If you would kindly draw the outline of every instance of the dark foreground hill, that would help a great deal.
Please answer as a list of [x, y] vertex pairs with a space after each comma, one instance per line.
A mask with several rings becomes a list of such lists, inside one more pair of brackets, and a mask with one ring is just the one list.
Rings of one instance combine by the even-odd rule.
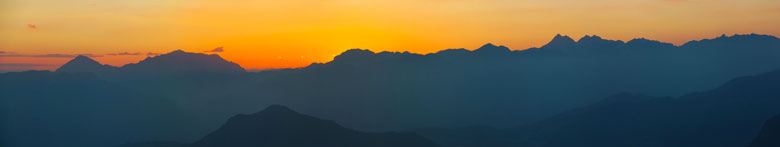
[[[544, 147], [557, 147], [580, 146], [584, 147], [615, 146], [651, 146], [682, 147], [697, 146], [722, 147], [745, 146], [757, 135], [764, 121], [780, 112], [780, 70], [754, 76], [737, 78], [715, 89], [674, 98], [654, 97], [636, 94], [621, 94], [610, 97], [592, 105], [568, 111], [533, 124], [510, 129], [430, 129], [419, 130], [418, 133], [446, 146], [480, 146], [480, 144], [496, 144], [494, 146], [513, 146], [528, 145]], [[776, 130], [774, 118], [768, 122], [755, 144], [769, 143], [780, 138], [770, 131]]]
[[225, 124], [215, 131], [210, 133], [196, 142], [191, 144], [181, 144], [170, 142], [148, 142], [125, 145], [138, 147], [147, 146], [180, 146], [203, 147], [256, 147], [260, 146], [287, 147], [313, 147], [328, 146], [351, 147], [426, 147], [437, 146], [435, 143], [413, 133], [369, 133], [357, 131], [343, 127], [332, 121], [321, 119], [298, 113], [284, 106], [278, 105], [271, 105], [264, 110], [253, 114], [245, 115], [237, 115], [229, 119]]
[[780, 145], [780, 115], [778, 115], [768, 120], [767, 120], [758, 136], [753, 141], [748, 147], [779, 147]]

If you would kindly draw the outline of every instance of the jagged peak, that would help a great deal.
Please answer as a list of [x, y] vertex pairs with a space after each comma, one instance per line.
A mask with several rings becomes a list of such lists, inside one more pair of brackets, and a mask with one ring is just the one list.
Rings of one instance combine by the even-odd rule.
[[577, 41], [578, 43], [590, 41], [597, 40], [605, 40], [599, 36], [595, 35], [586, 35], [584, 36]]
[[741, 40], [746, 41], [767, 40], [777, 40], [778, 38], [774, 36], [770, 35], [762, 34], [751, 33], [749, 34], [735, 34], [731, 36], [729, 36], [725, 34], [720, 35], [719, 37], [708, 39], [695, 40], [689, 41], [682, 45], [683, 46], [688, 46], [693, 45], [700, 44], [703, 42], [709, 42], [717, 40]]
[[594, 45], [598, 47], [613, 46], [618, 45], [626, 43], [620, 40], [613, 40], [603, 39], [602, 37], [595, 35], [586, 35], [578, 40], [577, 45], [582, 46], [594, 46]]
[[572, 46], [577, 43], [570, 37], [565, 35], [557, 34], [552, 40], [542, 47], [543, 48], [545, 48], [566, 47]]
[[650, 45], [654, 44], [658, 45], [673, 46], [674, 46], [673, 44], [659, 41], [655, 40], [645, 39], [647, 38], [643, 38], [639, 37], [641, 38], [635, 38], [626, 42], [626, 44], [631, 45]]

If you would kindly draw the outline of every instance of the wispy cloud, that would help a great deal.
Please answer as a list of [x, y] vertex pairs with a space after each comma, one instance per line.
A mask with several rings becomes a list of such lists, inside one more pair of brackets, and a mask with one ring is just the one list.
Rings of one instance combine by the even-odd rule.
[[121, 52], [119, 53], [110, 53], [105, 55], [114, 56], [130, 55], [134, 56], [139, 55], [144, 55], [143, 53], [139, 52], [132, 53], [126, 52]]
[[146, 52], [148, 53], [138, 52], [128, 52], [124, 51], [126, 52], [112, 53], [105, 54], [108, 56], [156, 56], [161, 54], [162, 53]]
[[15, 52], [12, 52], [0, 51], [0, 54], [10, 54]]
[[35, 64], [19, 63], [0, 63], [0, 66], [13, 67], [29, 67], [46, 66], [53, 66], [55, 65], [47, 64]]
[[27, 27], [33, 29], [37, 29], [37, 25], [31, 24], [27, 24]]
[[224, 48], [221, 46], [219, 47], [217, 47], [211, 50], [203, 51], [206, 52], [224, 52]]
[[104, 55], [86, 54], [0, 54], [0, 57], [27, 57], [46, 58], [71, 58], [75, 57], [79, 55], [83, 55], [89, 57], [101, 57]]
[[149, 52], [145, 54], [148, 56], [157, 56], [161, 54], [159, 53], [157, 53]]

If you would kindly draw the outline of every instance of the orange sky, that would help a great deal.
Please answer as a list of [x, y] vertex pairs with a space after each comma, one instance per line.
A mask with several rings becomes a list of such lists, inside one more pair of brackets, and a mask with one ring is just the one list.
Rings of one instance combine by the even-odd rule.
[[[224, 52], [216, 53], [249, 69], [300, 67], [315, 62], [328, 62], [333, 56], [351, 48], [362, 48], [377, 51], [408, 51], [418, 53], [428, 53], [449, 48], [462, 48], [473, 49], [490, 42], [507, 46], [513, 49], [524, 49], [543, 45], [558, 33], [578, 37], [588, 34], [594, 34], [610, 39], [628, 40], [641, 37], [679, 44], [689, 40], [717, 37], [721, 34], [752, 33], [780, 36], [780, 1], [776, 0], [528, 0], [376, 0], [368, 2], [361, 0], [305, 0], [271, 1], [241, 0], [228, 2], [209, 0], [100, 0], [2, 0], [0, 6], [0, 71], [35, 69], [54, 69], [71, 58], [42, 56], [46, 54], [92, 54], [101, 63], [119, 66], [141, 60], [149, 53], [165, 53], [178, 49], [193, 52], [201, 52], [223, 46]], [[122, 52], [141, 53], [136, 55], [108, 55]]]

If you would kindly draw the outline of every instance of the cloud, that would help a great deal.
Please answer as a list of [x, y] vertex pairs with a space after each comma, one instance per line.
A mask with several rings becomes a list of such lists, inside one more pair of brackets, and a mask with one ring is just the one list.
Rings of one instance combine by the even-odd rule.
[[13, 67], [29, 67], [46, 66], [52, 66], [54, 65], [48, 64], [34, 64], [18, 63], [0, 63], [0, 66]]
[[122, 52], [118, 53], [110, 53], [105, 55], [115, 56], [130, 55], [134, 56], [137, 55], [144, 55], [143, 53], [139, 52], [132, 53], [126, 52]]
[[27, 24], [28, 28], [35, 29], [37, 29], [37, 25], [31, 24]]
[[161, 54], [159, 53], [157, 53], [149, 52], [145, 54], [148, 56], [157, 56]]
[[162, 53], [146, 52], [148, 53], [136, 52], [133, 53], [129, 52], [121, 52], [117, 53], [109, 53], [105, 55], [112, 56], [145, 56], [156, 56], [161, 54]]
[[215, 48], [211, 50], [205, 51], [203, 52], [224, 52], [224, 50], [222, 46]]
[[71, 58], [75, 57], [79, 55], [83, 55], [89, 57], [101, 57], [104, 55], [86, 54], [0, 54], [0, 57], [26, 57], [45, 58]]
[[89, 57], [93, 57], [114, 56], [156, 56], [161, 54], [159, 53], [149, 52], [145, 53], [141, 52], [128, 52], [126, 51], [117, 53], [99, 54], [17, 54], [13, 52], [0, 51], [0, 57], [25, 57], [46, 58], [73, 58], [79, 55], [83, 55]]

